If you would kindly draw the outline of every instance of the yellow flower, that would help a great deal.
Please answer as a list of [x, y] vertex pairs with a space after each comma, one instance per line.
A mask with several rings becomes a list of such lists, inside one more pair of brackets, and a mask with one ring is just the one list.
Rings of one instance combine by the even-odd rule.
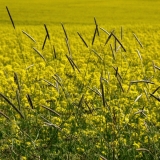
[[139, 142], [135, 142], [134, 140], [133, 146], [137, 147], [135, 148], [140, 148], [140, 143]]
[[27, 157], [23, 156], [22, 157], [21, 155], [20, 160], [27, 160]]

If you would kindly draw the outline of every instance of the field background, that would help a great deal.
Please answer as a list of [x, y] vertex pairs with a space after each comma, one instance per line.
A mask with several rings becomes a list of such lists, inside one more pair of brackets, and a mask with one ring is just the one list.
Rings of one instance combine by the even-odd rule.
[[143, 24], [148, 25], [159, 24], [160, 22], [159, 16], [160, 12], [159, 5], [160, 7], [160, 0], [129, 0], [131, 1], [123, 0], [76, 0], [78, 1], [72, 0], [67, 1], [63, 0], [29, 0], [25, 1], [15, 0], [12, 1], [8, 0], [4, 0], [6, 1], [1, 0], [0, 3], [1, 8], [0, 11], [0, 24], [9, 24], [8, 17], [7, 12], [6, 14], [5, 6], [8, 6], [11, 12], [15, 22], [15, 24], [26, 25], [40, 25], [44, 23], [49, 24], [59, 24], [60, 22], [72, 24], [93, 24], [93, 17], [96, 17], [100, 24], [115, 25], [138, 24], [136, 25]]

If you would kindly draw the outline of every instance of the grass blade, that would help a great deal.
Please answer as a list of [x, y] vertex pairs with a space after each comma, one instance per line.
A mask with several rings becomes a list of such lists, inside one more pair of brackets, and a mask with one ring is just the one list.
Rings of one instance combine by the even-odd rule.
[[100, 158], [103, 160], [107, 160], [104, 156], [100, 155]]
[[0, 92], [0, 96], [4, 99], [5, 99], [7, 103], [13, 107], [13, 110], [14, 108], [17, 112], [21, 117], [21, 118], [25, 118], [24, 117], [22, 114], [17, 108], [6, 96], [1, 93]]
[[110, 33], [103, 28], [101, 27], [99, 28], [107, 34], [110, 35]]
[[102, 100], [104, 108], [106, 106], [105, 97], [104, 88], [102, 80], [102, 77], [100, 77], [100, 85], [102, 96]]
[[79, 108], [83, 106], [82, 105], [84, 99], [84, 95], [83, 94], [79, 102], [78, 106]]
[[133, 84], [134, 83], [146, 83], [153, 84], [155, 83], [148, 80], [137, 80], [135, 81], [131, 81], [129, 82]]
[[45, 79], [42, 80], [46, 82], [47, 82], [47, 83], [56, 89], [57, 89], [57, 87], [47, 80]]
[[142, 63], [142, 57], [138, 49], [136, 50], [141, 61]]
[[46, 62], [46, 60], [42, 54], [35, 48], [33, 46], [33, 48], [44, 61]]
[[135, 34], [134, 32], [133, 34], [134, 36], [137, 41], [142, 48], [143, 48], [143, 46], [139, 39], [138, 38]]
[[48, 39], [50, 40], [50, 36], [46, 25], [44, 24], [45, 29], [47, 34]]
[[95, 16], [94, 19], [94, 21], [96, 26], [96, 30], [99, 37], [99, 33], [98, 26]]
[[26, 95], [29, 105], [30, 105], [33, 110], [34, 108], [31, 98], [29, 94]]
[[10, 118], [2, 112], [0, 110], [0, 114], [6, 118], [6, 119], [10, 120]]
[[141, 93], [135, 100], [134, 102], [137, 102], [140, 98], [142, 95]]
[[106, 41], [104, 46], [107, 44], [111, 37], [113, 32], [114, 32], [114, 30], [112, 31], [111, 32], [108, 37]]
[[46, 34], [44, 41], [42, 48], [42, 50], [43, 50], [46, 43], [47, 38], [48, 36]]
[[152, 93], [153, 94], [160, 89], [160, 86], [156, 88]]
[[66, 56], [73, 69], [74, 71], [75, 69], [73, 63], [72, 64], [71, 60], [67, 54]]
[[20, 94], [18, 88], [16, 91], [16, 96], [18, 104], [19, 110], [21, 109], [20, 100]]
[[14, 21], [13, 20], [9, 10], [7, 6], [6, 7], [7, 11], [9, 16], [14, 29], [15, 29]]
[[111, 44], [110, 43], [110, 47], [112, 52], [112, 56], [114, 60], [116, 60], [114, 52]]
[[66, 39], [68, 40], [68, 37], [65, 29], [63, 24], [61, 22], [61, 25], [63, 29]]
[[96, 35], [97, 29], [95, 28], [94, 34], [92, 40], [92, 46], [94, 43], [95, 37]]
[[113, 66], [112, 66], [116, 72], [116, 74], [114, 75], [119, 76], [120, 79], [122, 79], [122, 78], [118, 71], [118, 67], [116, 68]]
[[17, 85], [19, 91], [20, 93], [20, 86], [17, 73], [14, 72], [14, 80]]
[[43, 105], [41, 105], [42, 107], [46, 109], [60, 117], [60, 114], [53, 110]]
[[79, 69], [72, 59], [73, 58], [70, 58], [67, 54], [66, 56], [70, 63], [73, 69], [75, 70], [74, 66], [75, 68], [76, 66], [76, 68], [80, 74], [80, 70]]
[[54, 45], [53, 47], [54, 57], [56, 60], [57, 56], [56, 51]]
[[93, 51], [98, 57], [99, 58], [102, 60], [103, 60], [101, 56], [93, 49], [90, 51]]
[[151, 93], [150, 94], [150, 95], [160, 102], [160, 98], [159, 98], [155, 96]]
[[121, 46], [126, 53], [126, 50], [122, 44], [119, 40], [113, 33], [114, 32], [110, 33], [113, 35], [116, 40]]
[[87, 48], [88, 48], [88, 45], [87, 44], [80, 34], [77, 32], [77, 33]]
[[22, 30], [23, 33], [34, 42], [36, 43], [36, 42], [29, 34]]
[[69, 41], [66, 37], [66, 43], [69, 54], [71, 57], [71, 52], [70, 48]]
[[93, 89], [89, 87], [88, 88], [99, 96], [102, 97], [102, 95], [98, 89], [97, 88]]
[[155, 65], [154, 67], [159, 70], [160, 70], [160, 67], [159, 67]]

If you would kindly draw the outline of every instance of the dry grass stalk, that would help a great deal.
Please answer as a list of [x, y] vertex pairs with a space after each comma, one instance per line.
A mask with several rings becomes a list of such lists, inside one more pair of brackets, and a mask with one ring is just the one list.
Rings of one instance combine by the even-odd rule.
[[31, 98], [29, 94], [27, 94], [26, 97], [31, 108], [34, 109], [34, 108]]
[[113, 66], [112, 65], [113, 69], [117, 72], [115, 73], [116, 77], [118, 76], [122, 81], [122, 78], [118, 71], [118, 67], [116, 68]]
[[135, 150], [140, 151], [146, 151], [150, 153], [152, 156], [152, 154], [148, 149], [144, 148], [139, 148]]
[[147, 116], [144, 112], [143, 108], [142, 110], [140, 110], [134, 113], [134, 115], [139, 114], [144, 114], [142, 115]]
[[136, 83], [146, 83], [153, 84], [155, 83], [148, 80], [137, 80], [135, 81], [131, 81], [129, 82], [133, 84]]
[[138, 38], [135, 34], [134, 32], [133, 34], [134, 36], [137, 41], [142, 48], [143, 48], [143, 46], [139, 39]]
[[[77, 66], [74, 62], [71, 57], [69, 57], [67, 54], [66, 56], [72, 67], [75, 70], [75, 68], [78, 70], [79, 73], [80, 73], [80, 71], [79, 68]], [[76, 67], [74, 68], [74, 67]]]
[[84, 98], [84, 94], [83, 94], [79, 102], [78, 106], [79, 108], [83, 106], [82, 105]]
[[21, 109], [20, 100], [20, 94], [18, 88], [16, 91], [16, 95], [18, 104], [19, 110]]
[[57, 77], [52, 76], [57, 83], [61, 86], [62, 86], [61, 82], [56, 78]]
[[97, 88], [91, 89], [93, 88], [88, 87], [90, 90], [94, 92], [101, 97], [102, 97], [102, 95], [98, 89]]
[[100, 85], [102, 96], [102, 100], [104, 108], [106, 106], [105, 95], [104, 88], [102, 80], [102, 75], [100, 78]]
[[36, 43], [36, 42], [29, 34], [22, 30], [23, 33], [34, 42]]
[[154, 67], [159, 70], [160, 70], [160, 67], [159, 67], [155, 65]]
[[0, 92], [0, 96], [4, 99], [5, 99], [6, 102], [14, 108], [12, 109], [15, 109], [17, 113], [22, 117], [20, 118], [24, 118], [24, 117], [20, 111], [19, 112], [19, 108], [18, 110], [17, 108], [6, 96], [1, 93]]
[[56, 60], [57, 56], [56, 51], [54, 45], [53, 48], [54, 57]]
[[150, 83], [148, 84], [153, 84], [155, 83], [148, 80], [137, 80], [135, 81], [130, 81], [130, 82], [127, 92], [129, 92], [131, 85], [139, 83], [148, 83], [146, 84]]
[[74, 70], [75, 70], [74, 66], [71, 60], [67, 54], [66, 56], [73, 69]]
[[19, 91], [20, 93], [20, 86], [18, 76], [16, 72], [14, 72], [14, 80], [17, 85]]
[[68, 51], [70, 56], [72, 56], [69, 43], [69, 41], [66, 37], [66, 43]]
[[156, 100], [160, 102], [160, 98], [158, 97], [157, 97], [151, 93], [149, 94], [156, 99]]
[[54, 74], [54, 76], [57, 77], [55, 78], [59, 80], [58, 81], [61, 85], [62, 81], [62, 80], [58, 74]]
[[10, 118], [2, 112], [0, 110], [0, 114], [6, 118], [6, 119], [10, 120]]
[[99, 33], [98, 26], [95, 16], [94, 19], [94, 21], [96, 26], [96, 30], [99, 37]]
[[43, 50], [46, 43], [46, 41], [48, 36], [46, 35], [42, 46], [42, 50]]
[[117, 79], [119, 84], [122, 91], [124, 92], [124, 90], [122, 86], [121, 82], [118, 77], [117, 75]]
[[145, 88], [144, 90], [145, 94], [148, 101], [149, 101], [149, 97], [147, 92]]
[[102, 60], [103, 60], [101, 56], [93, 49], [90, 51], [93, 51], [98, 57], [99, 58]]
[[47, 34], [48, 39], [50, 40], [50, 36], [46, 25], [44, 24], [45, 29]]
[[88, 48], [88, 45], [87, 44], [83, 38], [78, 31], [77, 33], [87, 48]]
[[61, 22], [61, 25], [63, 29], [66, 39], [68, 40], [68, 37], [65, 29], [63, 24]]
[[113, 66], [112, 66], [115, 70], [116, 71], [115, 75], [119, 84], [122, 91], [124, 92], [124, 90], [121, 83], [120, 78], [122, 81], [122, 78], [118, 71], [118, 67], [116, 68]]
[[49, 126], [51, 126], [59, 130], [61, 130], [61, 128], [55, 124], [45, 122], [43, 123]]
[[92, 46], [94, 44], [95, 38], [97, 32], [97, 28], [96, 26], [94, 33], [92, 40]]
[[42, 80], [46, 82], [47, 82], [47, 83], [56, 89], [57, 89], [57, 87], [47, 80], [45, 79]]
[[41, 105], [42, 107], [46, 109], [60, 117], [60, 114], [53, 110], [43, 105]]
[[152, 93], [153, 94], [156, 92], [160, 89], [160, 86], [156, 88]]
[[110, 35], [110, 33], [103, 28], [101, 27], [99, 28], [107, 34]]
[[136, 50], [141, 61], [142, 63], [142, 57], [138, 49]]
[[134, 102], [137, 102], [140, 98], [142, 95], [141, 93], [135, 100]]
[[104, 156], [100, 155], [100, 158], [103, 160], [107, 160]]
[[90, 107], [86, 100], [84, 100], [84, 102], [88, 109], [91, 114], [92, 114], [93, 111]]
[[117, 49], [117, 42], [116, 44], [117, 40], [115, 38], [114, 40], [114, 49], [116, 53]]
[[113, 34], [114, 30], [112, 30], [107, 39], [104, 46], [106, 45], [112, 36], [112, 32]]
[[114, 60], [116, 60], [114, 52], [111, 44], [110, 43], [110, 47], [112, 52], [112, 56]]
[[112, 31], [111, 33], [119, 44], [120, 44], [124, 51], [126, 52], [126, 50], [122, 44], [119, 40], [113, 33]]
[[46, 60], [42, 54], [35, 48], [33, 46], [33, 48], [44, 61], [46, 62]]
[[7, 6], [6, 7], [7, 11], [11, 21], [14, 29], [15, 29], [15, 25], [11, 15], [9, 10]]
[[154, 61], [152, 61], [153, 68], [154, 72], [156, 72], [155, 67]]
[[31, 65], [26, 68], [26, 70], [27, 70], [34, 66], [34, 64]]

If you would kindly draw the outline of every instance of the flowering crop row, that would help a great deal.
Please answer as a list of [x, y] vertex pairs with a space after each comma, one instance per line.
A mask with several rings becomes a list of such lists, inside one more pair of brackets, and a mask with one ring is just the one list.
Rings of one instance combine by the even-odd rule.
[[13, 30], [9, 28], [1, 28], [0, 47], [0, 125], [1, 129], [0, 134], [0, 158], [7, 159], [8, 157], [26, 159], [68, 159], [104, 159], [105, 156], [108, 159], [158, 159], [160, 156], [160, 135], [159, 131], [160, 127], [159, 105], [160, 79], [160, 67], [159, 40], [158, 33], [160, 32], [159, 27], [127, 26], [125, 28], [111, 27], [101, 27], [97, 25], [85, 26], [71, 26], [63, 25], [61, 26], [49, 26], [41, 27], [37, 26], [19, 27]]

